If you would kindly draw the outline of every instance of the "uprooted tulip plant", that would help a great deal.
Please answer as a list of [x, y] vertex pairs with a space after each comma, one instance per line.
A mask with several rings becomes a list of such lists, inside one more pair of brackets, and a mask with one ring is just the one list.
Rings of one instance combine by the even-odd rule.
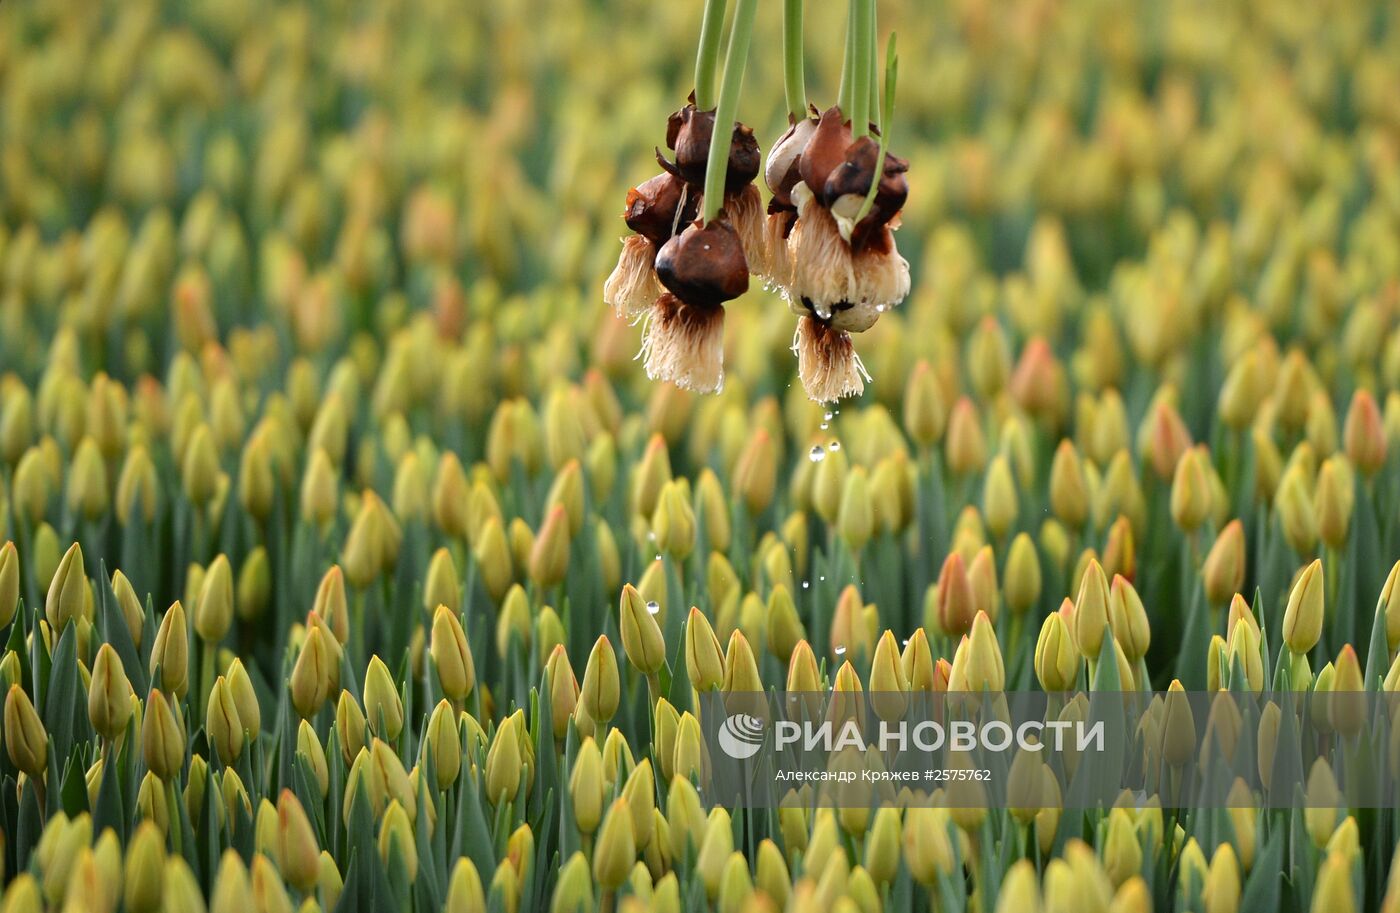
[[897, 68], [893, 36], [888, 50], [883, 100], [876, 74], [875, 3], [871, 0], [851, 2], [841, 83], [837, 103], [821, 111], [807, 101], [803, 68], [802, 2], [790, 0], [784, 4], [784, 75], [789, 124], [770, 152], [763, 172], [770, 194], [766, 218], [756, 184], [761, 155], [753, 130], [736, 119], [755, 4], [739, 0], [730, 36], [721, 90], [716, 100], [713, 88], [725, 2], [710, 0], [703, 21], [693, 91], [687, 104], [669, 117], [665, 140], [675, 159], [656, 152], [662, 173], [629, 191], [624, 217], [631, 232], [604, 291], [605, 300], [622, 316], [644, 322], [642, 350], [648, 377], [699, 392], [719, 392], [723, 383], [724, 305], [746, 293], [752, 273], [779, 290], [798, 320], [792, 348], [798, 358], [800, 378], [809, 397], [824, 404], [862, 393], [868, 376], [851, 339], [904, 299], [910, 290], [909, 264], [898, 253], [893, 233], [908, 193], [907, 163], [888, 151]]

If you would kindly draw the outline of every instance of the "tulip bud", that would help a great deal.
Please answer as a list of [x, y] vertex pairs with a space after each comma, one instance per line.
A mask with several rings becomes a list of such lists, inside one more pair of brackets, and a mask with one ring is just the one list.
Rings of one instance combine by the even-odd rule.
[[284, 788], [279, 796], [277, 804], [277, 822], [276, 855], [278, 866], [285, 880], [304, 893], [311, 891], [317, 884], [320, 874], [320, 851], [315, 833], [301, 803], [292, 791]]
[[406, 812], [397, 800], [391, 800], [381, 819], [378, 841], [379, 854], [384, 864], [405, 873], [407, 882], [411, 884], [417, 876], [418, 857], [412, 825]]
[[1192, 448], [1184, 453], [1175, 467], [1170, 499], [1171, 514], [1178, 527], [1188, 533], [1194, 532], [1210, 516], [1211, 502], [1211, 489], [1207, 452], [1202, 448]]
[[957, 550], [948, 554], [941, 568], [936, 591], [937, 619], [926, 619], [926, 626], [935, 626], [946, 635], [955, 638], [967, 633], [970, 629], [976, 609], [970, 584], [962, 555]]
[[460, 612], [461, 596], [461, 584], [450, 551], [445, 548], [439, 548], [431, 557], [424, 581], [422, 603], [425, 610], [430, 614], [434, 613], [438, 606], [445, 606], [454, 614]]
[[1380, 412], [1371, 392], [1359, 388], [1353, 395], [1346, 419], [1343, 432], [1345, 451], [1349, 460], [1366, 476], [1372, 476], [1385, 465], [1387, 454], [1387, 443]]
[[696, 607], [692, 607], [686, 626], [686, 652], [687, 670], [692, 686], [702, 694], [722, 684], [724, 675], [724, 661], [720, 646], [708, 619]]
[[1202, 569], [1202, 575], [1208, 602], [1212, 605], [1224, 605], [1239, 591], [1243, 584], [1245, 569], [1245, 542], [1243, 524], [1237, 519], [1227, 524], [1216, 539], [1207, 556]]
[[329, 788], [329, 772], [323, 746], [314, 729], [308, 721], [303, 719], [297, 727], [296, 757], [304, 760], [311, 770], [323, 799], [327, 795]]
[[131, 688], [118, 654], [110, 644], [104, 643], [99, 647], [91, 672], [88, 695], [88, 715], [94, 729], [107, 740], [114, 741], [125, 733], [132, 711], [130, 700]]
[[162, 618], [151, 652], [149, 673], [154, 677], [158, 668], [160, 673], [158, 685], [182, 699], [188, 688], [188, 633], [185, 610], [178, 600], [171, 605]]
[[330, 647], [325, 642], [330, 635], [319, 625], [309, 629], [291, 673], [289, 687], [291, 701], [295, 710], [302, 719], [312, 719], [328, 697], [328, 685], [332, 680]]
[[522, 764], [520, 740], [514, 730], [515, 716], [506, 718], [497, 730], [488, 751], [486, 761], [486, 776], [487, 798], [497, 805], [514, 800], [521, 786], [521, 768]]
[[483, 913], [487, 909], [482, 884], [477, 870], [470, 857], [461, 856], [453, 867], [444, 909], [446, 913]]
[[373, 732], [381, 738], [391, 741], [397, 739], [403, 727], [403, 707], [397, 687], [386, 665], [378, 656], [374, 655], [370, 660], [366, 673], [362, 696], [366, 717]]
[[649, 609], [641, 595], [630, 583], [623, 586], [620, 602], [620, 628], [624, 650], [628, 659], [639, 672], [648, 676], [656, 674], [665, 662], [665, 642], [655, 616]]
[[1056, 451], [1051, 464], [1049, 486], [1051, 507], [1056, 517], [1069, 529], [1080, 529], [1088, 518], [1089, 496], [1084, 469], [1078, 452], [1070, 440], [1062, 440]]
[[569, 718], [573, 715], [577, 706], [579, 694], [579, 686], [563, 645], [559, 644], [552, 651], [546, 665], [545, 670], [549, 688], [550, 704], [552, 716], [552, 730], [556, 741], [562, 741], [567, 735]]
[[205, 727], [210, 741], [219, 753], [220, 758], [227, 767], [233, 765], [242, 752], [244, 739], [244, 728], [238, 716], [237, 709], [225, 677], [219, 676], [214, 683], [209, 696]]
[[214, 496], [219, 484], [220, 467], [218, 453], [208, 426], [202, 423], [195, 428], [186, 446], [181, 464], [182, 486], [187, 498], [197, 508], [204, 508]]
[[581, 851], [575, 851], [559, 871], [550, 907], [550, 913], [592, 913], [594, 906], [593, 886], [587, 859]]
[[569, 789], [576, 825], [582, 834], [592, 834], [601, 822], [606, 796], [602, 757], [595, 740], [591, 737], [585, 737], [578, 748], [569, 782]]
[[1311, 909], [1317, 913], [1353, 913], [1357, 910], [1353, 885], [1352, 864], [1344, 854], [1337, 852], [1329, 853], [1319, 868], [1315, 885]]
[[1302, 572], [1294, 584], [1287, 601], [1283, 624], [1283, 639], [1290, 650], [1295, 654], [1306, 654], [1314, 647], [1320, 637], [1324, 613], [1324, 593], [1323, 568], [1320, 560], [1314, 560]]
[[4, 742], [12, 763], [32, 780], [42, 781], [47, 773], [47, 759], [48, 737], [42, 722], [28, 696], [19, 685], [15, 684], [9, 688], [4, 709]]
[[164, 890], [165, 858], [165, 837], [155, 825], [148, 821], [138, 825], [128, 844], [123, 877], [125, 908], [133, 913], [152, 913], [161, 909], [161, 901]]
[[1115, 575], [1111, 586], [1109, 602], [1109, 619], [1112, 632], [1127, 659], [1134, 662], [1146, 656], [1151, 641], [1151, 629], [1145, 610], [1136, 589], [1122, 576]]
[[249, 873], [237, 851], [229, 847], [223, 854], [211, 887], [209, 913], [237, 913], [244, 910], [253, 891], [249, 878]]
[[1304, 469], [1295, 465], [1283, 474], [1275, 499], [1275, 511], [1288, 544], [1300, 555], [1310, 554], [1315, 547], [1318, 535], [1317, 517]]
[[1081, 653], [1088, 659], [1094, 660], [1098, 658], [1108, 620], [1108, 606], [1109, 600], [1108, 583], [1098, 561], [1091, 560], [1085, 572], [1074, 607], [1073, 626], [1074, 639]]
[[359, 705], [349, 691], [342, 691], [338, 700], [336, 711], [336, 731], [346, 767], [349, 767], [365, 746], [367, 723]]
[[176, 716], [177, 710], [161, 691], [153, 688], [147, 699], [143, 714], [142, 727], [142, 749], [147, 768], [161, 780], [168, 783], [181, 771], [185, 757], [186, 747], [182, 727]]
[[568, 568], [570, 553], [570, 540], [567, 514], [562, 506], [556, 505], [548, 513], [530, 552], [528, 566], [529, 578], [542, 588], [548, 589], [563, 582]]
[[859, 554], [874, 532], [874, 518], [867, 473], [864, 467], [857, 466], [851, 470], [845, 481], [836, 520], [837, 531], [852, 554]]
[[579, 706], [594, 723], [604, 724], [615, 715], [620, 699], [620, 680], [615, 653], [606, 635], [600, 635], [593, 647], [586, 666], [579, 699]]
[[[460, 702], [468, 696], [475, 685], [475, 670], [473, 658], [463, 630], [455, 612], [444, 605], [439, 605], [435, 611], [432, 624], [431, 653], [443, 694], [451, 700]], [[368, 695], [368, 682], [367, 678], [366, 707], [373, 715], [373, 710]]]
[[614, 891], [624, 882], [636, 859], [636, 849], [631, 815], [625, 801], [619, 798], [611, 807], [603, 823], [595, 845], [593, 861], [593, 873], [595, 879], [605, 890]]
[[54, 573], [48, 587], [45, 606], [45, 615], [55, 634], [61, 633], [66, 624], [84, 614], [87, 583], [81, 547], [76, 541], [67, 550]]
[[726, 692], [740, 692], [761, 693], [765, 690], [758, 673], [757, 662], [747, 639], [741, 630], [736, 629], [731, 634], [725, 657], [724, 679], [721, 685]]
[[1345, 544], [1349, 532], [1354, 503], [1353, 478], [1349, 466], [1340, 457], [1332, 457], [1324, 462], [1318, 474], [1315, 493], [1315, 509], [1319, 536], [1330, 548], [1340, 550]]
[[963, 396], [955, 404], [949, 417], [944, 442], [946, 462], [950, 471], [957, 476], [966, 476], [978, 471], [986, 464], [987, 445], [980, 418], [971, 400]]
[[195, 605], [195, 629], [200, 638], [207, 644], [214, 644], [221, 640], [230, 626], [233, 614], [233, 582], [231, 568], [226, 555], [220, 554], [206, 568], [198, 599]]

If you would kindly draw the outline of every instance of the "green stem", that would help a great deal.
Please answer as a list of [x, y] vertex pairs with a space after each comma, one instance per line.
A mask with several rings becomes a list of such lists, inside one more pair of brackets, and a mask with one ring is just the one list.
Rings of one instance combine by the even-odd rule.
[[723, 204], [724, 188], [730, 147], [732, 140], [732, 126], [736, 120], [738, 105], [758, 0], [737, 0], [735, 15], [726, 56], [725, 70], [708, 153], [703, 199], [704, 206], [703, 221], [706, 225], [718, 215]]
[[803, 0], [784, 0], [783, 37], [784, 69], [784, 84], [786, 100], [790, 116], [794, 123], [806, 117], [806, 97], [803, 55]]
[[719, 59], [720, 39], [727, 0], [707, 0], [704, 10], [695, 70], [694, 95], [697, 110], [707, 111], [715, 106], [715, 76]]
[[872, 207], [884, 172], [884, 162], [888, 151], [892, 126], [894, 99], [897, 82], [898, 60], [896, 49], [896, 35], [892, 33], [887, 45], [885, 83], [883, 109], [879, 122], [880, 136], [875, 169], [870, 187], [855, 220], [858, 224], [868, 214]]
[[869, 106], [871, 89], [870, 85], [874, 42], [874, 0], [857, 0], [855, 7], [853, 50], [853, 74], [851, 82], [851, 106], [850, 113], [853, 138], [857, 139], [867, 135], [870, 112]]
[[856, 6], [861, 0], [850, 0], [848, 8], [848, 16], [842, 70], [838, 95], [838, 105], [843, 112], [850, 112], [851, 102], [851, 84], [854, 74], [854, 49]]
[[883, 129], [883, 120], [881, 116], [880, 84], [878, 74], [878, 36], [876, 0], [869, 0], [870, 10], [870, 35], [869, 42], [868, 91], [869, 97], [868, 104], [869, 118], [878, 129]]

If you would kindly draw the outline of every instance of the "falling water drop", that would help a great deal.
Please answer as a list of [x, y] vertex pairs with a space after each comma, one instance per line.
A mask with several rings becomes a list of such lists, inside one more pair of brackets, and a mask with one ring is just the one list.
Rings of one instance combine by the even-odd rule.
[[822, 445], [818, 444], [818, 445], [813, 446], [809, 453], [809, 459], [815, 463], [819, 463], [826, 457], [826, 450]]
[[656, 615], [660, 612], [660, 607], [658, 603], [654, 601], [650, 601], [646, 603], [646, 610], [652, 615]]
[[840, 657], [845, 655], [847, 651], [847, 647], [843, 645], [836, 646], [834, 651], [836, 656]]
[[836, 440], [832, 440], [828, 446], [827, 449], [832, 452], [840, 451], [841, 447], [840, 442]]

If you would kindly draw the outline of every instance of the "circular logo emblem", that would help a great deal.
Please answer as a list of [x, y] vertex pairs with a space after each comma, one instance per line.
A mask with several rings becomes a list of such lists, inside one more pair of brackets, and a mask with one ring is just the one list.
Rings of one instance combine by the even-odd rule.
[[718, 740], [721, 747], [728, 756], [737, 760], [743, 760], [753, 757], [761, 748], [764, 740], [765, 724], [761, 718], [747, 714], [740, 713], [729, 716], [720, 726], [718, 732]]

